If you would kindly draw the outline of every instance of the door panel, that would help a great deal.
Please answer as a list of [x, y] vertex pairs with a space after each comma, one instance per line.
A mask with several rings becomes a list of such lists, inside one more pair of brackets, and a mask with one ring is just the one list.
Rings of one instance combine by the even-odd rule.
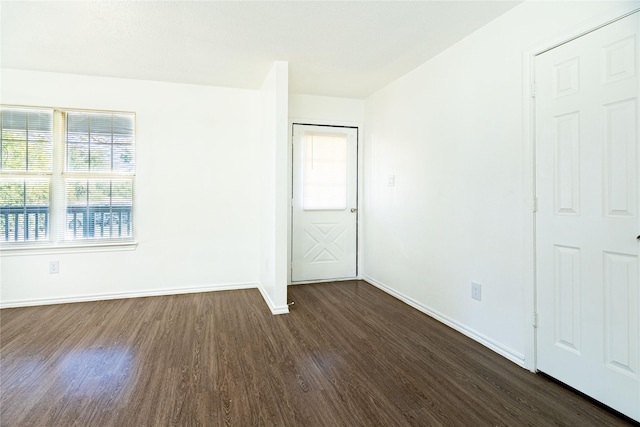
[[292, 212], [292, 282], [352, 278], [356, 278], [357, 182], [357, 132], [354, 128], [300, 125], [294, 124], [293, 129], [293, 189]]
[[538, 204], [536, 219], [537, 308], [539, 319], [537, 334], [537, 368], [634, 419], [640, 420], [640, 348], [639, 242], [635, 239], [640, 233], [639, 207], [638, 92], [638, 39], [640, 14], [636, 13], [537, 56], [535, 61], [536, 91], [536, 185]]

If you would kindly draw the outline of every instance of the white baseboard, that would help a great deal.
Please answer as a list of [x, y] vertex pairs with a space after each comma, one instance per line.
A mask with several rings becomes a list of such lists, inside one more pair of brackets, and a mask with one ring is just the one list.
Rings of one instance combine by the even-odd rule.
[[263, 288], [262, 286], [257, 286], [263, 298], [267, 304], [273, 315], [284, 314], [288, 314], [289, 310], [288, 305], [280, 306], [275, 305], [268, 294]]
[[398, 292], [390, 287], [364, 275], [362, 280], [376, 287], [435, 319], [492, 350], [516, 364], [526, 369], [525, 359], [524, 355], [517, 352], [474, 330], [459, 322], [454, 320], [443, 314], [405, 295]]
[[33, 306], [60, 304], [82, 302], [132, 298], [155, 296], [160, 296], [181, 294], [244, 289], [259, 288], [258, 283], [232, 283], [230, 284], [202, 285], [198, 286], [185, 287], [161, 289], [146, 291], [138, 291], [115, 293], [96, 294], [57, 298], [31, 299], [26, 300], [0, 301], [0, 309]]

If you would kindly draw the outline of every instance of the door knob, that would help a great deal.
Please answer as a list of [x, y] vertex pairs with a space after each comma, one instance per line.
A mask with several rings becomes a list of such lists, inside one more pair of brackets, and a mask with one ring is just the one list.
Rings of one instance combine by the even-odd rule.
[[[351, 212], [354, 213], [355, 213], [359, 210], [356, 208], [351, 208]], [[637, 237], [640, 239], [640, 236]]]

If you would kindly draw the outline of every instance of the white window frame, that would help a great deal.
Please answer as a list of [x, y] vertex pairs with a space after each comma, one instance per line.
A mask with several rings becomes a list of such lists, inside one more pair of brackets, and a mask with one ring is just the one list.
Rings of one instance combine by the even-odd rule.
[[2, 108], [9, 109], [13, 108], [18, 109], [49, 110], [53, 112], [53, 147], [52, 172], [40, 174], [50, 178], [49, 221], [48, 240], [40, 241], [4, 242], [0, 243], [0, 256], [32, 255], [54, 253], [77, 253], [111, 251], [133, 250], [137, 247], [136, 234], [136, 194], [135, 185], [136, 177], [135, 166], [134, 173], [120, 176], [132, 180], [133, 191], [131, 216], [132, 230], [130, 237], [103, 238], [85, 239], [65, 239], [66, 219], [65, 174], [69, 177], [74, 176], [91, 179], [118, 179], [117, 174], [109, 173], [66, 173], [66, 123], [65, 114], [69, 113], [102, 114], [120, 114], [133, 115], [134, 123], [134, 148], [136, 152], [137, 139], [135, 130], [137, 125], [135, 112], [125, 111], [99, 110], [16, 105], [9, 105], [1, 104]]

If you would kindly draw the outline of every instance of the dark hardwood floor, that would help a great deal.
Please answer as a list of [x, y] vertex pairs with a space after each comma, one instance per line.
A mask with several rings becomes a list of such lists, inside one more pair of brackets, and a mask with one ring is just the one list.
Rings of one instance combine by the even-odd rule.
[[2, 426], [341, 426], [621, 426], [629, 423], [540, 375], [535, 375], [362, 281], [290, 286], [288, 299], [296, 301], [288, 315], [272, 316], [257, 289], [10, 309], [0, 310], [0, 422]]

